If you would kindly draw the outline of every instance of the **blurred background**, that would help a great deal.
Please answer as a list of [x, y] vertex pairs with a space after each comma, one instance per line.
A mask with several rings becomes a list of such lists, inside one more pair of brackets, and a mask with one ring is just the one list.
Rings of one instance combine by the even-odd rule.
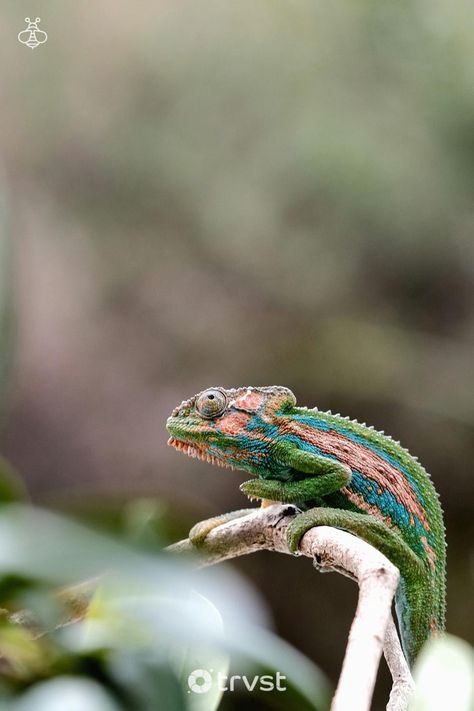
[[[209, 386], [284, 385], [294, 390], [300, 404], [341, 412], [388, 432], [415, 453], [431, 473], [445, 509], [448, 543], [448, 631], [474, 641], [473, 591], [474, 327], [474, 59], [472, 2], [426, 2], [273, 0], [140, 2], [102, 0], [77, 3], [5, 0], [0, 11], [1, 73], [0, 155], [3, 163], [2, 219], [7, 226], [1, 245], [2, 356], [2, 425], [0, 450], [19, 473], [32, 501], [107, 529], [118, 529], [142, 506], [158, 519], [167, 542], [182, 537], [196, 520], [247, 505], [237, 486], [246, 478], [182, 456], [166, 446], [165, 420], [176, 403]], [[235, 562], [268, 601], [277, 631], [337, 679], [356, 599], [356, 587], [341, 576], [315, 576], [310, 563], [262, 553]], [[31, 12], [40, 18], [49, 41], [33, 51], [16, 40]], [[383, 700], [388, 682], [382, 674], [376, 697]]]

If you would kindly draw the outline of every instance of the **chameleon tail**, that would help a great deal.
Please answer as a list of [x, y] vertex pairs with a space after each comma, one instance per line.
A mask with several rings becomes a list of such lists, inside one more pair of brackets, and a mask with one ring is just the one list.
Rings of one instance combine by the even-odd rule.
[[411, 668], [424, 643], [429, 639], [435, 637], [444, 630], [444, 578], [440, 575], [431, 575], [427, 572], [421, 577], [401, 576], [395, 599], [395, 604], [403, 650]]

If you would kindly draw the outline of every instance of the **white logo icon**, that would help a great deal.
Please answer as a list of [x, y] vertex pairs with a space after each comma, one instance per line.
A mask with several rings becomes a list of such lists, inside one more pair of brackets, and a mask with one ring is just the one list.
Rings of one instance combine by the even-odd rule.
[[196, 669], [190, 673], [187, 681], [189, 689], [195, 693], [202, 694], [207, 692], [211, 689], [212, 683], [212, 679], [211, 675], [207, 670], [201, 669]]
[[48, 37], [47, 33], [37, 28], [41, 18], [37, 17], [32, 22], [28, 16], [25, 20], [27, 27], [18, 34], [18, 41], [33, 49], [47, 41]]

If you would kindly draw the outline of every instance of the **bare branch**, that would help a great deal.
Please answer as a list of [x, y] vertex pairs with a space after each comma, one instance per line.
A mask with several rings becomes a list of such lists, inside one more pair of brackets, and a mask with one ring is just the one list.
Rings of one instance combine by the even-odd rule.
[[392, 676], [393, 683], [389, 702], [387, 706], [387, 711], [405, 711], [413, 694], [415, 687], [414, 681], [401, 648], [400, 642], [392, 617], [390, 617], [387, 627], [384, 645], [384, 655]]
[[[383, 648], [394, 682], [387, 711], [405, 711], [413, 686], [413, 682], [402, 652], [391, 614], [391, 605], [399, 580], [399, 571], [383, 554], [362, 540], [344, 531], [320, 525], [305, 533], [300, 545], [300, 553], [313, 559], [317, 569], [337, 571], [357, 581], [359, 586], [358, 605], [349, 635], [345, 656], [336, 692], [331, 707], [331, 711], [365, 711], [369, 710], [381, 654]], [[268, 550], [291, 554], [286, 541], [287, 527], [294, 517], [295, 510], [293, 506], [277, 504], [266, 508], [257, 509], [248, 515], [228, 522], [211, 530], [200, 550], [200, 565], [207, 566], [260, 550]], [[187, 538], [167, 548], [170, 552], [181, 553], [196, 550]]]

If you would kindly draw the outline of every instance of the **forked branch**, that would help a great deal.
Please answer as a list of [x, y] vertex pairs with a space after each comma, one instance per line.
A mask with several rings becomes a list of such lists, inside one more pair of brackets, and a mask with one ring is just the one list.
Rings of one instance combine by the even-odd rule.
[[[394, 680], [387, 711], [405, 711], [413, 688], [413, 682], [400, 645], [391, 614], [391, 606], [399, 579], [399, 571], [387, 558], [369, 544], [344, 531], [326, 526], [312, 528], [304, 536], [300, 545], [300, 554], [312, 558], [317, 569], [337, 571], [356, 580], [359, 586], [358, 605], [350, 631], [344, 661], [330, 711], [369, 711], [382, 649]], [[267, 550], [291, 554], [286, 541], [287, 527], [294, 517], [295, 510], [292, 506], [277, 504], [258, 509], [248, 515], [230, 521], [211, 530], [200, 550], [202, 567], [260, 550]], [[178, 553], [195, 550], [188, 538], [169, 547], [170, 552]]]

